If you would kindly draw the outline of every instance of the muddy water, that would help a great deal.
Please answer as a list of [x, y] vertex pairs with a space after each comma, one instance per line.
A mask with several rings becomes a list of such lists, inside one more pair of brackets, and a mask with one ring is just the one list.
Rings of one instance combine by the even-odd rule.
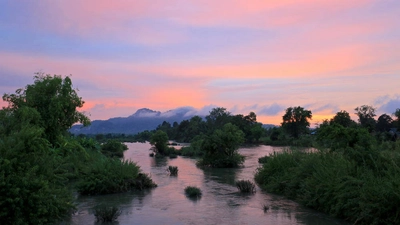
[[[121, 194], [116, 194], [93, 197], [78, 197], [78, 210], [71, 219], [70, 224], [96, 224], [91, 208], [99, 204], [115, 205], [123, 209], [116, 224], [124, 225], [139, 224], [236, 224], [240, 225], [269, 224], [292, 225], [296, 224], [321, 225], [347, 224], [341, 221], [336, 220], [324, 214], [311, 210], [285, 198], [264, 192], [257, 187], [256, 193], [252, 195], [241, 195], [235, 186], [235, 181], [240, 179], [253, 180], [255, 170], [259, 167], [258, 158], [274, 151], [279, 151], [283, 149], [269, 146], [262, 146], [240, 149], [241, 154], [247, 157], [243, 168], [233, 169], [201, 169], [195, 166], [196, 160], [183, 157], [179, 157], [175, 159], [156, 159], [148, 156], [150, 145], [146, 143], [128, 143], [129, 150], [125, 152], [124, 157], [137, 163], [145, 173], [149, 173], [154, 181], [158, 184], [157, 188], [141, 192], [137, 191]], [[189, 185], [199, 187], [202, 191], [203, 195], [200, 199], [194, 200], [187, 198], [184, 193], [184, 188]], [[168, 165], [177, 166], [179, 170], [177, 177], [170, 177], [166, 171]], [[264, 205], [269, 208], [265, 213], [263, 209]]]

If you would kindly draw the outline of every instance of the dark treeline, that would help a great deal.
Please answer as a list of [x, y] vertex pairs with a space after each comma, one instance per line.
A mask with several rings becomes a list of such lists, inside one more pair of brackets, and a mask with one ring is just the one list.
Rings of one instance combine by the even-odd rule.
[[13, 94], [3, 94], [3, 100], [9, 104], [0, 110], [0, 224], [55, 224], [71, 215], [75, 209], [74, 198], [74, 192], [84, 195], [95, 195], [122, 192], [134, 189], [140, 189], [154, 187], [155, 185], [148, 175], [142, 173], [140, 169], [135, 163], [121, 160], [122, 155], [127, 146], [114, 140], [109, 140], [101, 144], [93, 139], [82, 137], [73, 137], [68, 134], [68, 129], [75, 123], [80, 122], [86, 125], [90, 123], [89, 119], [76, 109], [83, 106], [84, 102], [77, 94], [76, 90], [72, 88], [72, 82], [69, 77], [53, 76], [38, 73], [34, 78], [34, 83], [18, 90]]

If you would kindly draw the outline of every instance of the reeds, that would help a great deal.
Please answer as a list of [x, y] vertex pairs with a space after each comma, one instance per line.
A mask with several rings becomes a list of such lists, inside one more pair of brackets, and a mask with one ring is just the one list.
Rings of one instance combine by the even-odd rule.
[[236, 182], [236, 185], [238, 189], [241, 193], [254, 193], [256, 191], [255, 188], [255, 184], [252, 182], [248, 180], [240, 180]]
[[178, 167], [176, 166], [169, 166], [168, 169], [167, 169], [171, 176], [177, 176], [178, 172]]
[[121, 210], [117, 207], [113, 206], [113, 207], [100, 206], [95, 208], [94, 209], [94, 215], [97, 221], [100, 222], [112, 222], [117, 220], [121, 213]]

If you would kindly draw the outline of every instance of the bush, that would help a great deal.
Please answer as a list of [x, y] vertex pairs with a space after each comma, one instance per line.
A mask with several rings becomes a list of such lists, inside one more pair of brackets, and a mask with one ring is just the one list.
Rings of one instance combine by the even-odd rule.
[[185, 188], [185, 192], [186, 196], [190, 197], [191, 198], [197, 198], [201, 197], [202, 193], [200, 189], [194, 186], [188, 186]]
[[269, 158], [271, 157], [267, 156], [262, 156], [264, 157], [260, 157], [258, 160], [258, 162], [262, 164], [267, 163]]
[[140, 169], [135, 163], [128, 161], [120, 161], [122, 160], [96, 156], [95, 160], [83, 170], [80, 176], [80, 180], [77, 185], [77, 189], [80, 194], [87, 195], [93, 195], [115, 193], [128, 191], [133, 188], [141, 189], [154, 187], [155, 185], [147, 175], [140, 173]]
[[169, 165], [168, 170], [171, 176], [176, 176], [178, 173], [178, 167], [174, 166], [170, 166]]
[[100, 206], [95, 208], [94, 209], [94, 215], [97, 221], [100, 222], [111, 222], [116, 221], [120, 214], [121, 214], [121, 210], [119, 208], [115, 207], [110, 207]]
[[241, 193], [252, 193], [256, 192], [255, 188], [255, 184], [252, 182], [248, 180], [240, 180], [236, 182], [236, 185], [238, 189]]
[[101, 149], [102, 153], [107, 156], [111, 157], [115, 157], [122, 158], [123, 156], [123, 152], [128, 149], [127, 145], [124, 144], [115, 140], [108, 140], [106, 143], [102, 144]]
[[205, 153], [202, 159], [198, 161], [198, 165], [222, 168], [239, 167], [244, 161], [245, 157], [238, 153], [238, 149], [240, 145], [244, 142], [244, 133], [236, 126], [230, 123], [226, 123], [222, 129], [215, 130], [212, 135], [206, 136], [203, 141], [201, 147]]

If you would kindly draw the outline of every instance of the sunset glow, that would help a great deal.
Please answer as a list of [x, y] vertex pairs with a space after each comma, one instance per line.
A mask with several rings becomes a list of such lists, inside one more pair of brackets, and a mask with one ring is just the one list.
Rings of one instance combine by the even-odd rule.
[[380, 1], [366, 0], [347, 1], [291, 0], [264, 1], [260, 0], [236, 1], [227, 0], [215, 1], [202, 0], [188, 1], [112, 1], [84, 0], [54, 1], [50, 0], [34, 1], [0, 1], [0, 93], [10, 93], [32, 82], [34, 72], [41, 71], [48, 74], [71, 75], [74, 87], [80, 89], [78, 93], [86, 102], [82, 110], [90, 114], [92, 120], [129, 116], [142, 107], [164, 112], [175, 108], [189, 106], [203, 112], [214, 106], [224, 107], [234, 114], [248, 114], [251, 110], [256, 113], [259, 121], [268, 124], [280, 124], [286, 107], [301, 106], [313, 112], [312, 124], [320, 123], [324, 119], [330, 119], [337, 111], [346, 110], [354, 117], [354, 107], [367, 104], [376, 107], [378, 116], [383, 113], [392, 114], [400, 105], [400, 2], [395, 0]]

